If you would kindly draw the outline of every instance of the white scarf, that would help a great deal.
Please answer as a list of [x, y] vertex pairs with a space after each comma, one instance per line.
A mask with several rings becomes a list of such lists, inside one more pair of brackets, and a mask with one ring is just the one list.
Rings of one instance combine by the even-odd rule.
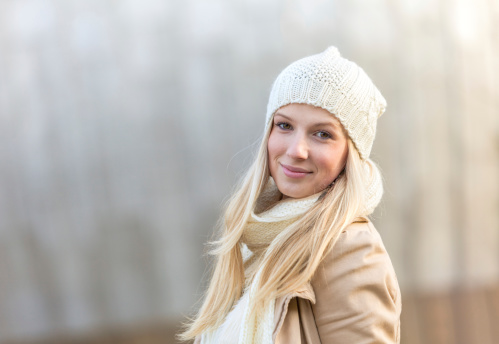
[[[256, 290], [262, 271], [260, 267], [253, 263], [263, 257], [267, 248], [279, 233], [297, 220], [299, 216], [308, 211], [319, 198], [321, 192], [302, 199], [289, 199], [280, 200], [282, 196], [271, 177], [268, 183], [260, 196], [248, 222], [241, 241], [248, 247], [252, 254], [249, 260], [251, 267], [258, 268], [252, 281], [244, 293], [249, 293], [247, 300], [251, 300]], [[247, 301], [244, 305], [244, 311], [240, 327], [238, 344], [272, 344], [273, 340], [275, 299], [268, 301], [262, 310], [251, 317]], [[202, 344], [219, 344], [220, 338], [217, 329], [213, 332], [202, 336]]]

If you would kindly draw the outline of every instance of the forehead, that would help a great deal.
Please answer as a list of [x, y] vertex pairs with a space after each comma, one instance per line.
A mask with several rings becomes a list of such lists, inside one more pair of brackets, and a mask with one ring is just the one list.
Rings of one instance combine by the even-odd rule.
[[339, 128], [344, 129], [340, 121], [332, 114], [328, 111], [322, 108], [317, 107], [307, 104], [300, 104], [295, 103], [284, 106], [277, 110], [274, 116], [281, 116], [291, 120], [313, 125], [318, 124], [330, 125]]

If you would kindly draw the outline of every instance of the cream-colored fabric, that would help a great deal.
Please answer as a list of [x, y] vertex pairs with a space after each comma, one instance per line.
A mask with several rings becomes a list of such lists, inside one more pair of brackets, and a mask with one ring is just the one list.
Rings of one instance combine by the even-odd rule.
[[272, 177], [270, 177], [266, 186], [262, 193], [259, 197], [243, 234], [242, 241], [244, 243], [243, 252], [248, 249], [250, 253], [245, 260], [245, 274], [247, 282], [251, 282], [257, 272], [258, 266], [257, 261], [262, 258], [266, 249], [275, 238], [281, 232], [295, 221], [301, 215], [307, 211], [320, 198], [321, 192], [302, 199], [287, 199], [281, 200], [282, 194], [278, 189]]
[[[277, 188], [273, 179], [269, 178], [268, 183], [260, 196], [243, 233], [242, 241], [250, 252], [245, 264], [246, 279], [251, 282], [246, 287], [242, 297], [227, 316], [222, 325], [214, 331], [202, 335], [200, 343], [205, 344], [237, 343], [242, 344], [273, 344], [275, 300], [269, 301], [267, 305], [254, 316], [250, 317], [248, 302], [254, 293], [260, 277], [259, 261], [265, 253], [266, 249], [277, 236], [311, 207], [320, 198], [321, 192], [302, 199], [290, 199], [281, 200], [282, 195]], [[238, 341], [233, 340], [238, 336]]]
[[267, 126], [270, 122], [273, 115], [280, 107], [293, 103], [302, 103], [324, 108], [339, 119], [348, 133], [363, 159], [367, 159], [369, 157], [376, 131], [377, 118], [382, 115], [386, 107], [386, 101], [364, 70], [354, 63], [342, 57], [336, 47], [330, 47], [322, 53], [301, 59], [291, 64], [282, 71], [274, 82], [267, 107]]
[[301, 215], [311, 208], [312, 205], [317, 201], [321, 194], [319, 193], [300, 199], [293, 199], [291, 198], [280, 200], [282, 195], [279, 191], [273, 179], [269, 178], [268, 184], [257, 201], [255, 209], [252, 213], [242, 237], [243, 243], [256, 255], [261, 255], [279, 233], [280, 233], [292, 223]]
[[[291, 199], [279, 200], [281, 194], [278, 190], [272, 178], [270, 178], [264, 191], [257, 201], [255, 209], [252, 213], [242, 237], [243, 242], [253, 254], [252, 259], [253, 264], [248, 269], [252, 267], [258, 268], [258, 262], [271, 242], [286, 228], [295, 221], [304, 213], [312, 207], [315, 202], [320, 198], [321, 192], [302, 199]], [[246, 343], [273, 344], [274, 318], [274, 314], [275, 300], [271, 300], [264, 308], [261, 314], [250, 318], [249, 315], [249, 308], [247, 308], [241, 331], [240, 344]], [[251, 281], [249, 297], [251, 297], [259, 281], [261, 271], [257, 269], [255, 278]], [[251, 280], [251, 273], [246, 275]]]
[[363, 160], [364, 167], [368, 180], [366, 180], [365, 211], [360, 215], [367, 216], [372, 214], [380, 202], [383, 194], [383, 189], [382, 178], [380, 173], [378, 169], [370, 159]]
[[247, 304], [248, 304], [249, 295], [246, 291], [240, 299], [229, 313], [226, 318], [223, 324], [219, 328], [212, 332], [208, 333], [204, 333], [201, 337], [201, 343], [233, 344], [238, 343], [242, 321]]
[[[250, 317], [250, 309], [247, 305], [241, 325], [241, 330], [238, 343], [241, 344], [273, 344], [273, 340], [272, 336], [273, 332], [273, 325], [274, 315], [275, 299], [272, 299], [261, 309], [257, 313]], [[261, 275], [258, 272], [253, 282], [250, 286], [249, 293], [250, 300], [256, 291], [256, 286]]]
[[[195, 344], [273, 344], [273, 324], [274, 318], [275, 300], [271, 300], [268, 304], [253, 317], [249, 317], [249, 309], [248, 304], [250, 299], [254, 292], [254, 288], [255, 284], [251, 284], [244, 292], [240, 299], [226, 317], [222, 325], [213, 331], [201, 334], [201, 337], [196, 338]], [[256, 276], [255, 281], [260, 277]]]

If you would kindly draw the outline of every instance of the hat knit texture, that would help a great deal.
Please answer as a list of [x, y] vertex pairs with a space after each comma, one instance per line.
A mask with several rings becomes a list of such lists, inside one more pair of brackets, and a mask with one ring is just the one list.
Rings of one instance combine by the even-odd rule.
[[273, 85], [267, 107], [266, 122], [269, 125], [273, 115], [280, 107], [293, 103], [307, 104], [322, 108], [334, 115], [342, 124], [358, 150], [362, 159], [367, 159], [370, 154], [376, 131], [376, 122], [378, 117], [382, 115], [386, 108], [386, 101], [367, 74], [356, 64], [342, 57], [336, 47], [331, 46], [321, 53], [300, 59], [286, 67], [278, 76]]

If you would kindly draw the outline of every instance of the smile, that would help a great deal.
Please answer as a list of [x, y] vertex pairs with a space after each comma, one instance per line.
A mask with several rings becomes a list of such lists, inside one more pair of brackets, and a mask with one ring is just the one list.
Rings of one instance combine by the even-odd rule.
[[306, 176], [312, 172], [310, 172], [304, 169], [291, 166], [282, 164], [281, 165], [283, 172], [287, 177], [292, 178], [301, 178], [306, 177]]

